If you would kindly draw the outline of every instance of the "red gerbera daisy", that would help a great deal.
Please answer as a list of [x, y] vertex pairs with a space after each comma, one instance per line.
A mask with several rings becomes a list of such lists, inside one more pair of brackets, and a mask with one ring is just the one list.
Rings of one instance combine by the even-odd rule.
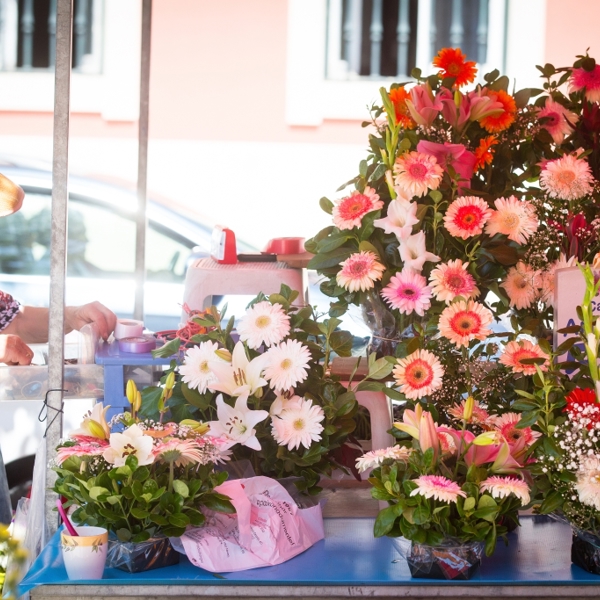
[[490, 133], [497, 133], [505, 130], [514, 122], [517, 110], [514, 98], [506, 92], [502, 90], [488, 92], [488, 95], [492, 96], [495, 100], [503, 105], [504, 110], [501, 114], [486, 116], [480, 121], [480, 125], [487, 131]]
[[409, 110], [406, 104], [406, 100], [410, 98], [410, 95], [404, 87], [398, 87], [390, 90], [388, 95], [394, 107], [395, 113], [395, 123], [400, 125], [406, 129], [413, 129], [416, 125], [410, 114]]
[[451, 77], [455, 79], [455, 86], [460, 87], [466, 84], [473, 82], [477, 73], [477, 69], [475, 67], [476, 63], [472, 61], [465, 61], [466, 57], [459, 48], [443, 48], [436, 56], [433, 60], [433, 65], [441, 70], [439, 74], [443, 78]]

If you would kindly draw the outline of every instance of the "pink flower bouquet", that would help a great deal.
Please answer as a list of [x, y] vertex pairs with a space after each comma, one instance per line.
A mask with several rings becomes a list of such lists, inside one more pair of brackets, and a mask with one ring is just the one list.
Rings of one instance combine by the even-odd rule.
[[373, 486], [372, 493], [374, 498], [388, 502], [390, 506], [380, 511], [375, 523], [374, 532], [376, 536], [403, 536], [415, 543], [429, 546], [458, 545], [481, 541], [488, 556], [494, 551], [497, 537], [506, 534], [508, 525], [518, 525], [518, 509], [530, 502], [530, 490], [525, 465], [531, 446], [539, 436], [528, 427], [519, 427], [520, 416], [511, 412], [500, 417], [488, 413], [471, 397], [451, 408], [452, 427], [435, 424], [432, 414], [417, 404], [415, 410], [404, 410], [403, 421], [394, 424], [397, 431], [406, 435], [402, 445], [366, 453], [356, 462], [360, 471], [372, 469], [369, 480]]
[[[200, 428], [184, 424], [159, 423], [148, 420], [140, 420], [135, 417], [136, 395], [134, 389], [132, 413], [126, 413], [114, 419], [111, 427], [105, 420], [106, 408], [99, 402], [84, 419], [80, 428], [72, 433], [57, 449], [54, 468], [58, 475], [54, 487], [55, 492], [67, 499], [65, 507], [78, 506], [71, 516], [76, 523], [103, 527], [114, 533], [121, 542], [142, 542], [160, 534], [175, 537], [182, 535], [188, 525], [201, 526], [206, 518], [200, 510], [204, 507], [231, 514], [235, 511], [228, 498], [212, 490], [226, 479], [226, 473], [216, 473], [214, 467], [223, 457], [217, 441], [206, 435], [207, 427]], [[133, 389], [130, 381], [128, 392]]]

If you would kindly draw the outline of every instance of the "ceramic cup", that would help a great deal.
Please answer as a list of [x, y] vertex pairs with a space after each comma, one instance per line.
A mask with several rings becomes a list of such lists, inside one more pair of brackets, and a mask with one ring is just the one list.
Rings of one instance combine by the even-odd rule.
[[88, 526], [75, 526], [78, 536], [70, 536], [66, 530], [61, 532], [61, 543], [62, 555], [69, 580], [90, 580], [101, 579], [103, 575], [107, 553], [108, 533], [105, 528]]

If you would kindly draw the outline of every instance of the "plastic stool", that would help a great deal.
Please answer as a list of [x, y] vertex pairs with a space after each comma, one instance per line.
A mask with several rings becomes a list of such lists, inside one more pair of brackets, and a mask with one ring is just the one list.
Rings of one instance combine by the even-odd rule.
[[[293, 304], [299, 306], [305, 306], [307, 301], [307, 283], [305, 270], [301, 268], [290, 268], [285, 262], [248, 262], [233, 264], [220, 264], [210, 258], [196, 260], [187, 270], [184, 292], [184, 303], [192, 310], [203, 310], [211, 306], [212, 296], [229, 294], [248, 295], [257, 294], [262, 291], [266, 295], [279, 292], [282, 283], [301, 293]], [[186, 320], [188, 316], [184, 314], [182, 318]]]
[[393, 427], [390, 402], [388, 398], [383, 392], [365, 391], [356, 392], [356, 398], [358, 403], [369, 411], [371, 426], [371, 432], [372, 450], [384, 449], [394, 445], [394, 437], [387, 432]]

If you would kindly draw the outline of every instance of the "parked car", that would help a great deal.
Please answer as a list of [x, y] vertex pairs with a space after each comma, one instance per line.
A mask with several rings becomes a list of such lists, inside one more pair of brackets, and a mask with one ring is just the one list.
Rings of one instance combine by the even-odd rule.
[[[72, 176], [69, 180], [69, 190], [66, 304], [77, 305], [97, 300], [109, 307], [121, 317], [131, 317], [134, 305], [135, 237], [135, 217], [138, 201], [135, 191], [89, 178]], [[22, 209], [13, 215], [0, 219], [0, 289], [11, 294], [23, 304], [47, 306], [49, 302], [49, 279], [50, 257], [52, 172], [43, 166], [19, 164], [0, 158], [0, 171], [23, 188], [26, 194]], [[150, 197], [147, 207], [148, 224], [146, 244], [145, 325], [153, 331], [176, 328], [181, 320], [184, 278], [187, 266], [195, 259], [209, 256], [212, 228], [190, 209]], [[238, 239], [238, 252], [257, 252], [256, 248]]]

